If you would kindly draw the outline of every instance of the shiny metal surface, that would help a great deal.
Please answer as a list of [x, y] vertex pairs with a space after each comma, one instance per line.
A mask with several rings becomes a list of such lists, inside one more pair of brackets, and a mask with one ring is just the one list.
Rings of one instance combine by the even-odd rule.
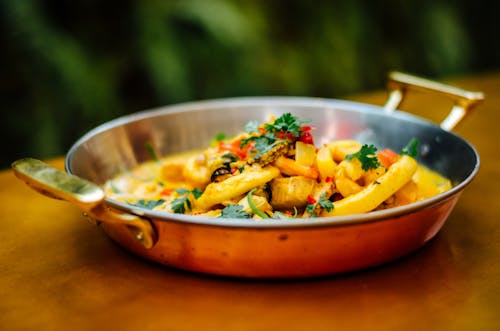
[[383, 108], [354, 102], [308, 98], [256, 97], [194, 102], [140, 113], [110, 122], [91, 131], [73, 146], [67, 156], [66, 163], [67, 171], [96, 183], [101, 184], [119, 172], [129, 169], [150, 158], [146, 145], [151, 143], [159, 156], [205, 147], [218, 132], [223, 131], [229, 135], [238, 133], [249, 120], [263, 121], [271, 114], [278, 115], [289, 112], [301, 118], [309, 118], [313, 126], [317, 145], [336, 139], [351, 139], [399, 150], [413, 137], [421, 142], [420, 162], [448, 177], [455, 185], [453, 189], [432, 198], [402, 207], [356, 215], [290, 220], [261, 220], [223, 219], [163, 213], [133, 207], [107, 199], [108, 204], [129, 213], [137, 213], [150, 219], [158, 235], [158, 242], [147, 250], [121, 226], [110, 223], [103, 224], [104, 231], [116, 242], [135, 254], [156, 262], [182, 269], [212, 274], [254, 278], [288, 278], [318, 276], [357, 270], [391, 261], [416, 250], [436, 235], [456, 203], [461, 192], [478, 171], [479, 158], [474, 148], [461, 138], [427, 121], [403, 112], [384, 113]]
[[[112, 121], [91, 131], [73, 146], [67, 155], [66, 166], [67, 171], [90, 181], [101, 184], [119, 172], [129, 169], [151, 158], [145, 146], [148, 142], [153, 145], [159, 156], [206, 147], [211, 139], [221, 130], [229, 135], [241, 132], [244, 124], [251, 120], [263, 121], [271, 114], [279, 115], [288, 111], [301, 118], [311, 119], [317, 145], [336, 139], [356, 139], [364, 143], [371, 143], [383, 148], [388, 147], [399, 151], [411, 138], [418, 138], [421, 144], [420, 162], [448, 177], [456, 187], [441, 195], [412, 205], [361, 215], [309, 220], [306, 224], [302, 221], [259, 221], [258, 224], [235, 218], [229, 222], [211, 218], [210, 223], [225, 226], [274, 226], [309, 225], [331, 223], [340, 224], [366, 221], [401, 215], [431, 205], [462, 190], [472, 179], [478, 170], [479, 157], [474, 148], [461, 138], [425, 120], [403, 112], [385, 113], [381, 107], [346, 101], [309, 98], [256, 97], [194, 102], [140, 113]], [[156, 219], [174, 219], [186, 222], [207, 222], [200, 217], [155, 212], [145, 209], [140, 213]], [[132, 213], [131, 207], [108, 199], [109, 204]]]
[[[285, 278], [317, 276], [350, 271], [388, 262], [414, 251], [435, 236], [444, 223], [465, 187], [475, 176], [479, 167], [479, 156], [473, 147], [461, 138], [447, 131], [443, 123], [455, 125], [464, 116], [455, 116], [458, 107], [465, 113], [470, 107], [457, 104], [440, 127], [428, 121], [406, 113], [360, 103], [329, 99], [286, 97], [252, 97], [194, 102], [141, 112], [103, 124], [82, 137], [70, 150], [66, 159], [67, 175], [34, 159], [21, 160], [12, 164], [15, 174], [43, 194], [76, 203], [91, 217], [102, 223], [105, 232], [120, 245], [142, 257], [177, 268], [213, 274], [257, 278]], [[160, 212], [118, 202], [104, 196], [98, 187], [114, 176], [150, 159], [152, 147], [157, 157], [204, 148], [221, 131], [230, 136], [238, 134], [249, 120], [265, 121], [272, 115], [279, 116], [284, 113], [290, 113], [302, 119], [307, 119], [314, 128], [316, 146], [338, 139], [353, 139], [366, 143], [399, 151], [412, 139], [418, 139], [421, 148], [418, 161], [450, 179], [455, 187], [434, 197], [400, 207], [360, 214], [298, 219], [265, 220], [216, 218]], [[415, 78], [416, 87], [427, 89], [437, 86], [437, 91], [457, 98], [459, 103], [477, 103], [479, 99], [469, 100], [457, 89]], [[393, 105], [408, 83], [406, 74], [399, 80], [392, 75], [392, 83], [399, 86], [388, 102]], [[89, 192], [100, 192], [99, 197], [81, 195], [79, 182], [95, 188]], [[60, 182], [78, 183], [69, 189]], [[45, 173], [54, 173], [54, 181], [46, 178]]]

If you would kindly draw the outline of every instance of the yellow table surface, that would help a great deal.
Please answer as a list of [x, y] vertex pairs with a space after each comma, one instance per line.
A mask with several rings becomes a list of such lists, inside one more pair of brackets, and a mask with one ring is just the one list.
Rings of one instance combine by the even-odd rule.
[[[280, 281], [248, 280], [214, 277], [181, 271], [142, 260], [117, 246], [97, 227], [87, 222], [78, 208], [68, 203], [47, 198], [31, 190], [14, 176], [10, 170], [0, 171], [0, 330], [252, 330], [500, 330], [500, 173], [499, 152], [500, 74], [494, 73], [450, 80], [465, 89], [484, 91], [487, 99], [454, 131], [476, 147], [481, 157], [480, 173], [467, 188], [440, 233], [419, 251], [400, 260], [379, 267], [347, 274], [313, 279]], [[437, 122], [447, 114], [448, 101], [436, 97], [415, 93], [410, 95], [401, 108]], [[386, 92], [377, 92], [351, 97], [355, 100], [379, 105], [384, 103]], [[63, 157], [49, 161], [62, 169]]]

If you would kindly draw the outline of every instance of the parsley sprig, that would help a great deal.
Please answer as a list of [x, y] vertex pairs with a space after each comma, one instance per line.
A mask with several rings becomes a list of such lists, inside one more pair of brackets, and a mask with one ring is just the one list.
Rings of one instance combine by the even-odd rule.
[[219, 218], [251, 218], [251, 215], [245, 211], [243, 206], [241, 205], [234, 204], [230, 204], [223, 209]]
[[304, 124], [309, 122], [309, 120], [301, 120], [297, 117], [289, 113], [285, 113], [279, 117], [272, 123], [265, 123], [264, 128], [266, 132], [275, 133], [283, 133], [284, 135], [289, 134], [293, 135], [296, 139], [301, 134], [301, 128]]
[[316, 216], [316, 211], [319, 209], [323, 209], [329, 212], [333, 210], [334, 206], [332, 202], [328, 199], [326, 198], [326, 194], [322, 194], [317, 202], [312, 203], [308, 203], [306, 207], [306, 213], [312, 216], [312, 217]]
[[189, 190], [184, 188], [180, 188], [173, 191], [181, 195], [170, 203], [170, 207], [174, 213], [184, 214], [187, 210], [191, 210], [192, 206], [191, 201], [189, 197], [191, 195], [196, 199], [200, 197], [203, 193], [202, 191], [196, 188], [192, 190]]
[[241, 149], [252, 142], [254, 144], [253, 148], [257, 151], [255, 158], [259, 158], [267, 152], [271, 150], [277, 145], [283, 142], [289, 142], [290, 138], [297, 139], [302, 133], [302, 127], [304, 124], [309, 122], [309, 120], [300, 120], [298, 117], [294, 116], [290, 113], [285, 113], [279, 117], [272, 123], [265, 123], [263, 127], [263, 132], [259, 132], [259, 123], [254, 120], [247, 123], [243, 129], [252, 136], [241, 140]]
[[350, 154], [345, 157], [346, 160], [349, 161], [355, 158], [359, 159], [361, 163], [362, 169], [366, 171], [370, 169], [375, 169], [381, 166], [378, 158], [376, 154], [377, 150], [376, 146], [364, 144], [358, 152]]

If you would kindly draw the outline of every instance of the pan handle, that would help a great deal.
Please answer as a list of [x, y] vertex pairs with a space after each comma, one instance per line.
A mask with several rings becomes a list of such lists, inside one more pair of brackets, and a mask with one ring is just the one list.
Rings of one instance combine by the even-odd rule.
[[388, 78], [388, 83], [389, 97], [384, 107], [385, 113], [392, 113], [399, 105], [402, 101], [407, 90], [411, 89], [421, 91], [432, 91], [444, 96], [451, 98], [454, 102], [454, 106], [444, 120], [440, 123], [440, 127], [447, 131], [451, 131], [470, 111], [473, 107], [484, 99], [484, 94], [481, 92], [468, 91], [452, 86], [400, 72], [390, 72]]
[[146, 248], [152, 248], [157, 240], [155, 231], [150, 221], [135, 215], [120, 212], [107, 206], [104, 201], [105, 195], [102, 189], [98, 186], [88, 181], [55, 168], [39, 160], [31, 158], [23, 158], [12, 163], [12, 168], [16, 176], [32, 188], [45, 196], [70, 202], [78, 206], [83, 210], [85, 215], [94, 220], [112, 224], [119, 224], [127, 227], [135, 238]]

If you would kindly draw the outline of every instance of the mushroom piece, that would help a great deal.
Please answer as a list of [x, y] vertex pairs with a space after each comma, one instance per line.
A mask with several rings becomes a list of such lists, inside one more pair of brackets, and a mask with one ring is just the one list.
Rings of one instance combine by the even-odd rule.
[[218, 168], [212, 173], [211, 178], [211, 182], [219, 182], [224, 180], [233, 174], [230, 167], [228, 166], [223, 166]]

